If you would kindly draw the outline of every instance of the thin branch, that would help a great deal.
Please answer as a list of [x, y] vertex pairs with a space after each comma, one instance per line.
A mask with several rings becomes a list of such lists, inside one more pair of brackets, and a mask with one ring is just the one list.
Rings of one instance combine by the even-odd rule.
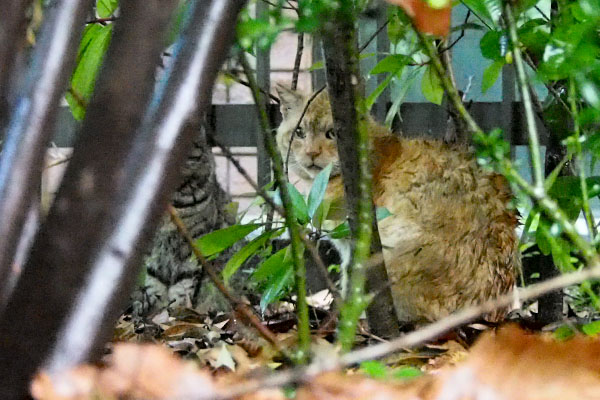
[[297, 10], [297, 8], [293, 7], [288, 1], [288, 6], [280, 5], [276, 4], [271, 1], [267, 0], [260, 0], [263, 2], [273, 7], [277, 8], [293, 10]]
[[[226, 76], [235, 81], [235, 82], [247, 87], [250, 88], [250, 84], [229, 71], [222, 71]], [[278, 97], [270, 93], [264, 89], [263, 88], [259, 88], [260, 92], [264, 95], [268, 96], [269, 98], [277, 103], [281, 102], [280, 101]]]
[[472, 134], [483, 131], [481, 129], [466, 109], [456, 88], [452, 83], [446, 72], [441, 60], [435, 48], [429, 39], [422, 34], [417, 28], [413, 26], [414, 31], [419, 38], [429, 58], [439, 77], [449, 99], [453, 104], [460, 116], [464, 121], [470, 133]]
[[582, 191], [582, 207], [588, 230], [589, 235], [592, 242], [595, 240], [597, 234], [589, 200], [589, 193], [587, 185], [585, 168], [581, 143], [581, 136], [578, 112], [575, 94], [575, 85], [572, 77], [569, 82], [569, 95], [568, 97], [571, 108], [571, 112], [573, 116], [574, 130], [576, 153], [576, 162], [579, 174], [581, 191]]
[[197, 260], [208, 275], [213, 283], [217, 288], [226, 298], [234, 310], [244, 316], [250, 325], [255, 328], [260, 335], [271, 344], [273, 345], [275, 349], [283, 354], [285, 354], [274, 333], [270, 331], [267, 327], [263, 325], [259, 318], [247, 304], [228, 290], [225, 286], [212, 266], [206, 259], [194, 242], [186, 226], [179, 216], [176, 209], [172, 205], [168, 205], [168, 210], [171, 220], [176, 227], [178, 231], [190, 247], [194, 254]]
[[583, 238], [579, 235], [574, 225], [570, 221], [564, 212], [553, 199], [547, 196], [544, 190], [540, 191], [526, 181], [514, 168], [509, 160], [504, 160], [502, 166], [503, 173], [509, 180], [513, 180], [517, 185], [539, 205], [546, 214], [557, 222], [561, 227], [563, 231], [581, 252], [589, 266], [591, 264], [595, 265], [600, 263], [596, 250]]
[[473, 13], [477, 19], [478, 19], [486, 26], [488, 30], [494, 30], [494, 28], [486, 23], [483, 19], [466, 4], [465, 3], [463, 0], [461, 0], [461, 2], [469, 11]]
[[353, 365], [365, 361], [383, 357], [401, 349], [414, 347], [435, 339], [446, 332], [472, 321], [485, 314], [510, 305], [517, 299], [521, 302], [534, 299], [553, 291], [558, 290], [593, 279], [600, 279], [600, 263], [596, 263], [589, 268], [575, 272], [558, 276], [540, 283], [531, 285], [526, 288], [521, 288], [479, 305], [464, 309], [389, 342], [379, 344], [350, 352], [338, 359], [330, 358], [307, 366], [269, 375], [263, 379], [232, 386], [226, 393], [222, 393], [218, 398], [223, 400], [235, 397], [267, 387], [278, 387], [297, 382], [305, 382], [321, 373]]
[[551, 19], [540, 9], [538, 5], [534, 5], [534, 7], [547, 22], [551, 22]]
[[505, 6], [505, 14], [509, 31], [514, 59], [514, 64], [516, 69], [521, 91], [521, 96], [526, 118], [529, 139], [530, 157], [533, 170], [533, 174], [535, 185], [535, 191], [539, 191], [542, 196], [545, 189], [544, 188], [544, 176], [541, 162], [539, 140], [532, 107], [531, 98], [527, 83], [527, 77], [524, 69], [523, 60], [519, 44], [516, 27], [516, 23], [514, 19], [511, 5], [507, 2]]
[[364, 44], [359, 47], [358, 52], [361, 53], [366, 49], [369, 45], [389, 23], [389, 20], [386, 20], [366, 41]]
[[297, 49], [294, 63], [292, 81], [291, 86], [291, 90], [296, 91], [297, 87], [301, 63], [304, 47], [304, 33], [298, 33], [297, 44]]
[[306, 298], [306, 274], [303, 251], [301, 244], [300, 230], [287, 186], [282, 161], [274, 138], [269, 128], [269, 120], [265, 109], [259, 100], [259, 90], [245, 54], [241, 53], [239, 58], [251, 87], [257, 110], [264, 143], [266, 149], [273, 162], [273, 170], [280, 192], [286, 216], [286, 222], [290, 236], [293, 262], [294, 266], [297, 300], [296, 304], [298, 323], [298, 362], [304, 362], [309, 355], [310, 341], [310, 331], [308, 309]]
[[[465, 35], [465, 28], [463, 27], [460, 34], [454, 41], [444, 48], [440, 50], [438, 54], [441, 54], [452, 49]], [[469, 9], [468, 9], [463, 25], [467, 25], [469, 18], [471, 14], [471, 10]]]
[[119, 18], [115, 16], [110, 16], [112, 17], [102, 18], [98, 18], [86, 21], [86, 24], [95, 24], [97, 23], [102, 25], [106, 25], [106, 23], [111, 22], [117, 21]]
[[[547, 89], [557, 101], [570, 116], [571, 114], [570, 106], [565, 103], [560, 94], [554, 87], [547, 82], [544, 82], [544, 84]], [[523, 52], [523, 56], [528, 65], [534, 70], [537, 70], [537, 66], [532, 59], [528, 51]]]

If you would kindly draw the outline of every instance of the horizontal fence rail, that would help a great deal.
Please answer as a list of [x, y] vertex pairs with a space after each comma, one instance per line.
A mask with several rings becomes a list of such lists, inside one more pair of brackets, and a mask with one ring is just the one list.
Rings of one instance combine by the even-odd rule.
[[[259, 128], [254, 105], [250, 104], [212, 105], [207, 118], [209, 131], [214, 134], [218, 141], [226, 146], [249, 147], [255, 147], [257, 134]], [[401, 107], [402, 121], [397, 117], [393, 124], [393, 131], [407, 137], [429, 137], [440, 138], [444, 135], [448, 122], [448, 116], [444, 107], [429, 103], [404, 103]], [[506, 109], [506, 105], [501, 102], [475, 102], [470, 105], [470, 111], [477, 122], [487, 131], [496, 128], [502, 128], [507, 133], [506, 138], [513, 146], [527, 144], [524, 116], [520, 102], [512, 102], [509, 113]], [[73, 143], [78, 124], [71, 116], [69, 109], [65, 107], [60, 110], [56, 132], [52, 142], [59, 147], [71, 147]], [[277, 126], [280, 120], [278, 105], [269, 105], [269, 112], [273, 126]], [[538, 127], [543, 145], [546, 141], [547, 134], [542, 124], [538, 123]]]

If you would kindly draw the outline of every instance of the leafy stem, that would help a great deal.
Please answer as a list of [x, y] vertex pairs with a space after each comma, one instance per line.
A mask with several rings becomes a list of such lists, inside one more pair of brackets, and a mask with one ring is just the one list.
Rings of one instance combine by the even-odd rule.
[[465, 123], [469, 133], [473, 134], [482, 132], [481, 128], [478, 125], [467, 110], [462, 101], [457, 89], [453, 84], [444, 67], [437, 50], [429, 38], [415, 28], [413, 28], [422, 43], [423, 47], [440, 79], [443, 87], [447, 94], [449, 99], [453, 104], [456, 110]]
[[525, 113], [529, 140], [530, 155], [532, 164], [534, 181], [535, 185], [534, 189], [540, 197], [544, 197], [544, 174], [541, 161], [539, 140], [536, 127], [531, 97], [527, 81], [527, 77], [525, 72], [523, 59], [519, 45], [516, 24], [513, 14], [512, 7], [508, 1], [505, 6], [505, 12], [506, 20], [509, 30], [510, 42], [511, 40], [515, 68], [517, 73], [522, 101]]
[[581, 143], [581, 132], [578, 117], [578, 111], [575, 96], [575, 85], [572, 77], [569, 82], [569, 93], [568, 100], [570, 105], [571, 113], [573, 117], [574, 129], [574, 141], [576, 153], [576, 161], [579, 174], [582, 197], [582, 207], [591, 241], [594, 242], [596, 235], [596, 229], [589, 201], [589, 193], [587, 185], [585, 169]]
[[276, 143], [269, 126], [269, 121], [266, 110], [259, 100], [260, 92], [258, 86], [247, 59], [245, 53], [240, 53], [239, 60], [247, 77], [256, 106], [261, 130], [261, 135], [266, 149], [273, 163], [274, 176], [280, 190], [282, 202], [286, 215], [286, 222], [291, 240], [292, 258], [294, 266], [297, 301], [298, 335], [298, 349], [297, 360], [301, 363], [305, 362], [309, 354], [310, 340], [310, 333], [308, 307], [306, 299], [306, 271], [304, 263], [304, 251], [301, 241], [300, 227], [297, 220], [291, 198], [288, 190], [281, 157], [277, 149]]

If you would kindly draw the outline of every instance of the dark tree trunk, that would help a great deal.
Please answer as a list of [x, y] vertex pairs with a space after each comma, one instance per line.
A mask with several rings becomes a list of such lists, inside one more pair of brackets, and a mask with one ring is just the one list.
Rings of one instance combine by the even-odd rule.
[[[357, 111], [357, 96], [361, 96], [360, 78], [355, 36], [355, 26], [350, 10], [343, 8], [352, 6], [347, 2], [339, 12], [323, 37], [323, 48], [328, 88], [335, 127], [340, 158], [350, 225], [355, 239], [357, 235], [359, 222], [359, 209], [369, 203], [372, 217], [371, 255], [382, 253], [372, 200], [364, 197], [365, 191], [363, 186], [368, 184], [370, 172], [366, 171], [364, 181], [358, 180], [360, 168], [368, 165], [366, 154], [359, 151], [360, 124], [364, 122], [365, 116], [362, 110]], [[369, 268], [365, 271], [365, 287], [368, 292], [376, 294], [367, 310], [367, 317], [370, 328], [375, 335], [388, 338], [399, 335], [399, 328], [384, 262]], [[354, 242], [353, 252], [357, 246]]]

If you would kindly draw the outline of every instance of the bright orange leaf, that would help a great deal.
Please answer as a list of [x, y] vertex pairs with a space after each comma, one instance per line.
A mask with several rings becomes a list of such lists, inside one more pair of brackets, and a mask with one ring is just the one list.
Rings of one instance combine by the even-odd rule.
[[421, 32], [428, 33], [439, 36], [444, 36], [448, 35], [450, 28], [451, 2], [441, 8], [433, 8], [424, 0], [386, 0], [390, 3], [398, 5], [403, 8], [406, 13], [412, 18], [417, 29]]

